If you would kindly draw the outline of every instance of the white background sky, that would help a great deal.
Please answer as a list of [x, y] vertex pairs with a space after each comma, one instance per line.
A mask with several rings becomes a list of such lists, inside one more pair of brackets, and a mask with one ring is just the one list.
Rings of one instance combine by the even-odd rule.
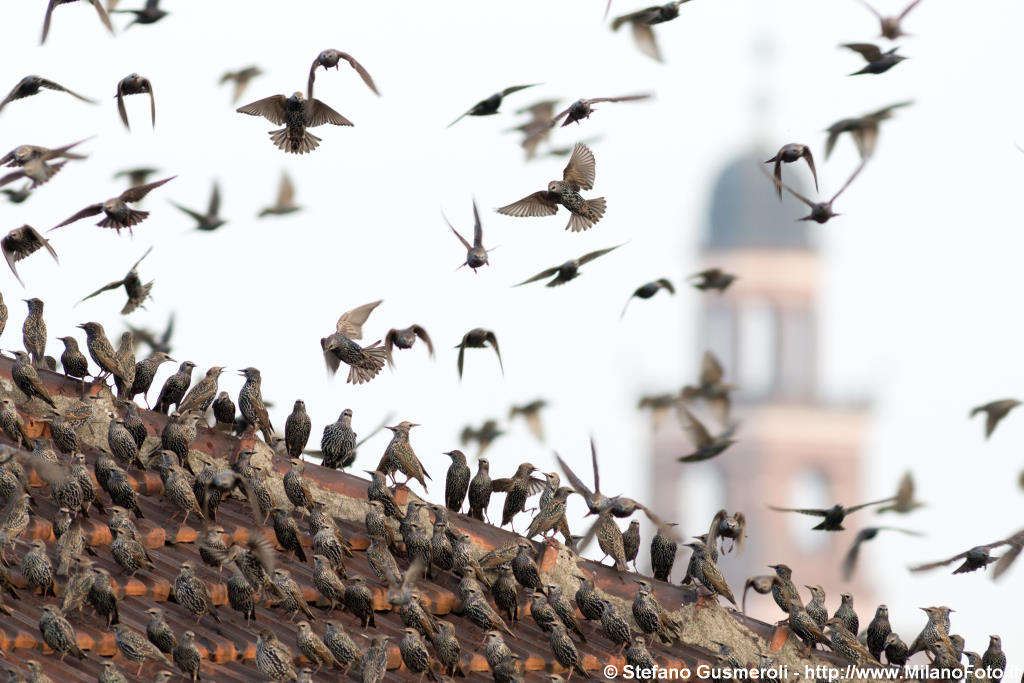
[[[912, 58], [883, 76], [845, 77], [863, 62], [836, 44], [874, 40], [878, 22], [853, 0], [691, 2], [677, 21], [657, 27], [666, 65], [639, 55], [626, 31], [614, 35], [601, 22], [604, 0], [492, 2], [261, 2], [167, 3], [169, 18], [110, 37], [84, 2], [57, 7], [47, 46], [38, 47], [45, 2], [5, 5], [0, 88], [34, 72], [101, 101], [94, 107], [54, 92], [10, 104], [0, 115], [0, 149], [26, 143], [56, 146], [92, 135], [87, 162], [72, 163], [23, 205], [1, 207], [6, 230], [27, 223], [46, 230], [82, 207], [121, 193], [115, 170], [149, 164], [180, 177], [151, 194], [142, 207], [154, 213], [129, 239], [84, 221], [52, 234], [62, 265], [38, 253], [19, 267], [28, 289], [0, 273], [12, 317], [1, 346], [20, 349], [21, 298], [42, 297], [51, 338], [73, 332], [77, 323], [99, 319], [116, 340], [123, 294], [109, 293], [73, 308], [74, 301], [123, 273], [152, 244], [140, 274], [155, 279], [154, 300], [130, 322], [158, 327], [176, 310], [175, 358], [200, 365], [259, 366], [279, 430], [295, 398], [305, 399], [318, 434], [345, 406], [354, 409], [356, 430], [365, 433], [388, 412], [424, 425], [413, 431], [413, 445], [434, 478], [430, 497], [440, 500], [447, 457], [464, 423], [504, 416], [509, 404], [546, 396], [550, 445], [584, 468], [590, 432], [598, 439], [606, 488], [643, 498], [648, 422], [632, 409], [639, 392], [674, 389], [696, 373], [695, 291], [634, 303], [624, 323], [617, 318], [627, 296], [640, 283], [666, 275], [676, 282], [694, 270], [712, 182], [723, 164], [756, 144], [767, 150], [795, 140], [814, 145], [823, 192], [831, 194], [857, 162], [849, 140], [824, 164], [822, 130], [833, 121], [909, 98], [918, 101], [885, 125], [875, 159], [835, 206], [845, 215], [816, 230], [824, 250], [822, 383], [835, 396], [871, 395], [875, 404], [865, 463], [868, 498], [888, 494], [903, 468], [913, 468], [928, 509], [901, 523], [930, 532], [928, 539], [878, 538], [864, 558], [906, 641], [925, 622], [917, 606], [948, 603], [970, 650], [984, 651], [989, 633], [1001, 633], [1013, 666], [1024, 632], [1010, 608], [1021, 601], [1019, 566], [999, 585], [984, 576], [910, 575], [903, 568], [1000, 538], [1021, 527], [1017, 479], [1024, 415], [1011, 415], [988, 444], [965, 415], [972, 404], [1020, 393], [1020, 320], [1014, 308], [1022, 282], [1016, 194], [1024, 172], [1019, 81], [1021, 4], [1000, 1], [979, 7], [927, 0], [908, 17], [902, 53]], [[563, 232], [567, 217], [512, 219], [490, 211], [559, 179], [565, 161], [551, 158], [525, 165], [514, 137], [500, 132], [521, 122], [511, 112], [541, 98], [610, 96], [646, 91], [657, 93], [652, 103], [605, 105], [584, 125], [555, 133], [559, 145], [599, 135], [595, 195], [608, 198], [607, 217], [583, 235]], [[268, 73], [252, 83], [241, 103], [304, 89], [309, 62], [329, 46], [350, 52], [369, 69], [384, 96], [378, 100], [350, 69], [318, 73], [317, 96], [357, 125], [314, 129], [324, 142], [311, 156], [285, 155], [269, 143], [270, 122], [234, 113], [230, 88], [216, 86], [221, 72], [256, 63]], [[397, 355], [398, 368], [359, 388], [325, 379], [318, 343], [345, 309], [383, 297], [365, 329], [368, 342], [416, 321], [430, 330], [440, 355], [431, 363], [422, 347]], [[587, 266], [583, 278], [561, 289], [509, 286], [570, 257], [626, 241], [629, 245]], [[509, 474], [522, 459], [552, 470], [554, 458], [519, 425], [489, 453], [495, 475]], [[463, 250], [440, 217], [441, 210], [468, 235], [474, 194], [480, 205], [493, 265], [477, 274], [462, 268]], [[134, 71], [153, 80], [158, 128], [150, 130], [145, 96], [127, 100], [133, 133], [123, 130], [113, 97], [118, 80]], [[490, 351], [469, 350], [465, 381], [458, 383], [452, 346], [477, 325], [496, 330], [503, 349], [505, 377]], [[226, 227], [199, 235], [167, 199], [202, 210], [214, 179], [221, 182]], [[473, 103], [509, 85], [544, 83], [507, 99], [503, 115], [446, 125]], [[273, 200], [282, 168], [292, 174], [303, 213], [256, 221], [257, 211]], [[364, 448], [357, 465], [373, 466], [387, 441], [383, 435]], [[220, 385], [236, 395], [242, 379], [231, 373]], [[765, 501], [749, 501], [754, 532]], [[899, 12], [904, 3], [878, 0], [886, 11]], [[613, 15], [636, 7], [614, 0]], [[865, 624], [874, 606], [858, 605]]]

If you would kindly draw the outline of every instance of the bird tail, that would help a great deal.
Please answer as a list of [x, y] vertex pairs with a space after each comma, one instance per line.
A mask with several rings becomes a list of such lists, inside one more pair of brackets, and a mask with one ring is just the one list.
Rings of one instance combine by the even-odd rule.
[[348, 383], [357, 384], [368, 382], [381, 372], [386, 362], [386, 348], [379, 346], [381, 341], [377, 340], [373, 345], [363, 348], [363, 356], [357, 365], [351, 365], [348, 377], [347, 379]]
[[606, 210], [606, 201], [604, 197], [597, 198], [584, 201], [579, 213], [573, 212], [566, 229], [575, 232], [583, 231], [588, 229], [602, 218]]
[[309, 153], [317, 148], [321, 139], [307, 131], [303, 131], [302, 137], [298, 139], [290, 135], [287, 128], [269, 132], [269, 134], [273, 143], [280, 149], [290, 153], [300, 154]]
[[130, 209], [127, 220], [122, 223], [121, 221], [113, 221], [110, 217], [106, 217], [97, 224], [101, 227], [110, 228], [114, 228], [118, 229], [133, 226], [141, 222], [149, 215], [148, 211]]

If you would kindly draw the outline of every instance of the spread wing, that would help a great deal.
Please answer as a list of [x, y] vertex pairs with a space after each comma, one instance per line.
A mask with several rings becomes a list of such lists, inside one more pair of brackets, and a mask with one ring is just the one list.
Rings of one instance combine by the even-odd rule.
[[997, 563], [993, 571], [993, 579], [997, 579], [1008, 569], [1021, 553], [1022, 548], [1024, 548], [1024, 529], [1005, 540], [1006, 544], [1010, 546]]
[[110, 33], [113, 34], [114, 30], [108, 15], [103, 6], [100, 0], [91, 0], [91, 2], [98, 14], [101, 21]]
[[781, 188], [787, 191], [796, 198], [808, 206], [813, 208], [816, 204], [781, 181], [777, 179], [769, 173], [759, 164], [758, 167], [764, 175], [770, 179], [776, 187], [776, 189]]
[[118, 281], [110, 282], [82, 299], [81, 299], [79, 303], [86, 300], [94, 297], [104, 292], [116, 289], [124, 285], [124, 280], [120, 280]]
[[340, 51], [339, 56], [343, 59], [345, 59], [358, 74], [370, 90], [380, 97], [379, 91], [368, 71], [354, 58], [350, 55]]
[[835, 201], [847, 188], [852, 182], [859, 174], [866, 164], [866, 160], [859, 165], [851, 175], [840, 189], [832, 197], [831, 201]]
[[578, 259], [580, 266], [602, 256], [622, 246], [621, 244], [613, 247], [591, 252], [583, 256]]
[[630, 95], [625, 96], [601, 98], [593, 98], [588, 100], [591, 104], [603, 102], [615, 102], [636, 101], [649, 99], [653, 96], [649, 93], [644, 94]]
[[97, 203], [86, 207], [53, 228], [50, 229], [51, 231], [70, 224], [84, 218], [100, 214], [103, 209], [102, 203]]
[[[482, 245], [482, 223], [479, 215], [477, 206], [474, 197], [473, 203], [474, 225], [474, 246], [478, 246]], [[467, 244], [467, 249], [469, 248]]]
[[418, 324], [414, 324], [411, 328], [414, 334], [418, 337], [427, 345], [429, 353], [432, 358], [434, 355], [434, 348], [431, 340], [426, 330]]
[[682, 427], [687, 434], [691, 442], [698, 448], [705, 446], [714, 441], [703, 424], [698, 420], [692, 414], [681, 402], [676, 405], [678, 418]]
[[51, 80], [40, 78], [39, 83], [40, 87], [62, 92], [64, 92], [80, 100], [91, 103], [95, 103], [96, 101], [85, 97]]
[[499, 214], [517, 217], [534, 217], [556, 215], [558, 207], [557, 200], [558, 194], [544, 190], [531, 194], [516, 202], [497, 209]]
[[640, 52], [653, 59], [659, 62], [664, 62], [653, 30], [651, 26], [640, 21], [635, 21], [631, 24], [634, 41]]
[[124, 94], [119, 83], [116, 96], [119, 115], [125, 127], [130, 130], [130, 126], [127, 113], [124, 102]]
[[702, 359], [700, 378], [699, 380], [702, 385], [712, 385], [720, 383], [724, 375], [724, 371], [720, 363], [711, 351], [706, 351]]
[[869, 63], [877, 61], [882, 58], [882, 53], [879, 47], [873, 44], [863, 43], [852, 43], [848, 44], [842, 44], [841, 46], [852, 50], [858, 53]]
[[568, 163], [563, 172], [563, 180], [584, 190], [592, 190], [595, 177], [595, 159], [591, 150], [582, 143], [576, 143]]
[[499, 361], [499, 365], [503, 375], [503, 365], [496, 335], [493, 331], [487, 331], [485, 338], [485, 342], [491, 344], [495, 351]]
[[947, 565], [966, 557], [969, 551], [965, 551], [947, 559], [939, 561], [913, 566], [909, 568], [910, 571], [915, 572], [925, 571]]
[[472, 249], [472, 245], [464, 238], [461, 235], [451, 224], [443, 213], [442, 214], [444, 219], [452, 231], [460, 241], [466, 249], [467, 251]]
[[561, 468], [573, 487], [580, 495], [585, 497], [588, 501], [592, 499], [593, 493], [573, 471], [565, 461], [556, 453], [555, 457]]
[[282, 173], [282, 177], [279, 186], [278, 194], [276, 202], [278, 207], [285, 206], [291, 206], [294, 198], [294, 188], [291, 180], [287, 173]]
[[263, 117], [278, 125], [283, 125], [285, 122], [285, 109], [287, 98], [283, 95], [275, 95], [247, 104], [235, 110], [239, 113]]
[[550, 121], [549, 127], [555, 127], [559, 121], [566, 117], [576, 103], [574, 103], [567, 108], [553, 117]]
[[844, 507], [846, 514], [849, 514], [856, 511], [866, 507], [883, 503], [891, 502], [895, 500], [895, 497], [889, 497], [891, 498], [882, 499], [864, 503], [853, 506], [846, 506]]
[[376, 307], [382, 303], [382, 299], [377, 301], [362, 305], [343, 314], [336, 323], [336, 331], [341, 334], [350, 339], [362, 339], [362, 326]]
[[120, 195], [120, 199], [127, 203], [132, 203], [140, 201], [151, 191], [175, 178], [177, 176], [172, 176], [161, 180], [146, 184], [132, 187], [126, 190]]
[[307, 101], [306, 107], [307, 127], [314, 127], [329, 123], [333, 125], [346, 126], [353, 126], [353, 123], [324, 103], [315, 99]]
[[828, 510], [820, 509], [804, 509], [786, 508], [769, 505], [767, 506], [774, 511], [787, 512], [795, 512], [801, 514], [812, 516], [823, 517], [827, 516]]
[[858, 0], [861, 4], [874, 14], [877, 18], [881, 20], [883, 18], [881, 14], [872, 6], [865, 0]]
[[592, 461], [592, 465], [594, 480], [594, 488], [596, 493], [600, 493], [600, 481], [599, 470], [596, 451], [596, 444], [591, 436], [590, 442]]
[[385, 353], [388, 364], [394, 367], [393, 354], [394, 339], [399, 335], [399, 330], [393, 328], [388, 331], [385, 337]]
[[210, 217], [218, 217], [221, 200], [219, 187], [219, 183], [215, 182], [213, 188], [210, 200], [208, 207], [207, 214]]
[[545, 279], [554, 275], [559, 271], [559, 266], [547, 269], [524, 281], [513, 286], [516, 287], [531, 283], [543, 279]]

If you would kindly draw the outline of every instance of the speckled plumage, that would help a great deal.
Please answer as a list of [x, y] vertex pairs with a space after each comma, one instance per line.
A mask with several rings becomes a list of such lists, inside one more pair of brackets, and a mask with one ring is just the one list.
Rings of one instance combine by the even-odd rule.
[[324, 429], [321, 441], [321, 448], [323, 455], [322, 465], [326, 467], [343, 469], [349, 466], [354, 462], [356, 453], [356, 435], [351, 426], [352, 414], [351, 409], [344, 409], [340, 415], [337, 421], [328, 425]]

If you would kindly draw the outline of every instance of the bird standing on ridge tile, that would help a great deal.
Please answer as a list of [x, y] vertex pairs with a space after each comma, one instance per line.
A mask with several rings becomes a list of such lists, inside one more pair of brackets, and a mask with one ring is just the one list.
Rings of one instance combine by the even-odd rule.
[[512, 86], [492, 95], [476, 104], [448, 125], [449, 128], [466, 116], [485, 116], [497, 114], [504, 97], [516, 92], [527, 88], [534, 87], [539, 84]]
[[391, 476], [394, 482], [394, 472], [399, 471], [407, 476], [406, 484], [411, 478], [417, 480], [426, 492], [427, 488], [424, 478], [431, 479], [413, 450], [409, 441], [409, 433], [411, 428], [420, 425], [407, 421], [403, 421], [394, 427], [386, 427], [394, 434], [376, 470]]
[[15, 361], [12, 370], [12, 379], [20, 391], [26, 395], [28, 402], [37, 397], [52, 407], [57, 408], [55, 403], [40, 379], [27, 354], [23, 351], [14, 351]]
[[44, 303], [41, 299], [32, 298], [23, 301], [27, 304], [28, 313], [23, 323], [22, 331], [23, 343], [26, 351], [29, 355], [33, 366], [42, 369], [47, 341], [47, 328], [43, 319]]
[[341, 361], [350, 366], [347, 383], [359, 384], [372, 380], [383, 368], [387, 356], [386, 349], [380, 346], [380, 339], [367, 347], [362, 347], [353, 340], [362, 339], [362, 328], [371, 313], [383, 300], [377, 300], [346, 312], [337, 320], [335, 333], [320, 340], [326, 364], [331, 375], [336, 373]]
[[449, 456], [452, 462], [447, 471], [446, 478], [445, 499], [447, 508], [455, 512], [459, 512], [467, 495], [470, 482], [470, 471], [464, 454], [457, 449], [444, 454]]
[[159, 366], [166, 362], [172, 362], [175, 360], [162, 351], [158, 351], [151, 354], [143, 360], [136, 363], [135, 376], [128, 399], [133, 400], [136, 395], [142, 394], [148, 407], [149, 405], [147, 394], [151, 387]]
[[273, 123], [286, 127], [269, 133], [273, 144], [280, 149], [292, 154], [304, 154], [315, 150], [322, 139], [310, 133], [307, 129], [329, 123], [340, 126], [354, 126], [352, 122], [319, 100], [305, 98], [301, 92], [295, 92], [289, 98], [282, 94], [268, 97], [240, 107], [236, 111], [247, 115], [264, 117]]
[[270, 420], [268, 412], [261, 393], [261, 373], [256, 367], [248, 367], [238, 372], [246, 378], [238, 397], [238, 407], [243, 417], [254, 429], [259, 429], [262, 433], [266, 444], [272, 444], [274, 430]]
[[217, 394], [218, 389], [219, 377], [225, 369], [219, 365], [209, 368], [203, 379], [196, 383], [180, 402], [177, 411], [183, 414], [192, 411], [205, 412]]
[[295, 401], [292, 412], [287, 419], [285, 425], [285, 443], [287, 452], [290, 458], [299, 458], [308, 441], [311, 430], [311, 422], [303, 400], [299, 399]]
[[164, 414], [168, 413], [172, 405], [177, 406], [191, 385], [191, 377], [195, 364], [190, 361], [185, 361], [179, 367], [178, 371], [166, 379], [152, 410]]
[[152, 125], [155, 129], [155, 100], [152, 85], [149, 79], [141, 76], [136, 73], [132, 73], [118, 82], [115, 97], [117, 100], [118, 111], [121, 119], [127, 130], [131, 130], [124, 101], [125, 96], [140, 94], [148, 94], [150, 99], [151, 109], [151, 119]]

